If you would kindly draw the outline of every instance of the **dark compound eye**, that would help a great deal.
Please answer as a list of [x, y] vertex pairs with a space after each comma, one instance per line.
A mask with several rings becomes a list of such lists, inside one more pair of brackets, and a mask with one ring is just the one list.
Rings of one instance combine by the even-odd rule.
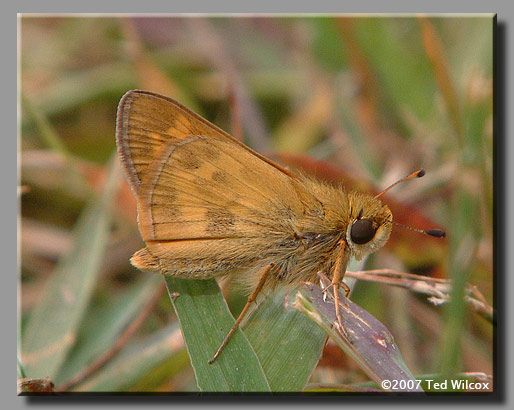
[[354, 243], [359, 244], [364, 244], [370, 241], [374, 238], [376, 231], [370, 219], [362, 219], [354, 222], [352, 225], [350, 233], [351, 239]]

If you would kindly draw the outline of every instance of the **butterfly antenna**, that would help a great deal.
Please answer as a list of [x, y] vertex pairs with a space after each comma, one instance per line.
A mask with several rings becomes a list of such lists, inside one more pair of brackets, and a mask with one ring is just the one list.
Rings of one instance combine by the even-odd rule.
[[[437, 229], [433, 229], [425, 230], [419, 229], [404, 225], [394, 221], [390, 221], [396, 225], [404, 228], [410, 230], [438, 238], [444, 238], [446, 235], [445, 231]], [[374, 197], [377, 198], [381, 196], [397, 185], [405, 181], [416, 177], [419, 178], [424, 177], [425, 173], [424, 169], [420, 169], [416, 171], [397, 181], [389, 186], [381, 192]]]
[[423, 177], [425, 175], [425, 171], [424, 169], [420, 169], [416, 171], [397, 181], [389, 186], [381, 192], [374, 197], [378, 198], [387, 192], [394, 187], [401, 183], [405, 181], [416, 177], [419, 178]]
[[405, 225], [399, 223], [394, 221], [392, 221], [393, 224], [404, 228], [410, 230], [420, 233], [424, 234], [438, 238], [444, 238], [446, 235], [445, 231], [437, 229], [433, 229], [425, 230], [415, 228]]

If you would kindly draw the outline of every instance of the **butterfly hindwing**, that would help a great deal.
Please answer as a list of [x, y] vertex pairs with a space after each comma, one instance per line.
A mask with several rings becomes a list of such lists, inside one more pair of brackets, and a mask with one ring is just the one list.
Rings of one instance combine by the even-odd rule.
[[[254, 262], [256, 258], [264, 256], [271, 243], [285, 239], [291, 233], [290, 224], [304, 209], [296, 193], [294, 180], [271, 165], [229, 140], [214, 139], [206, 136], [195, 136], [178, 143], [169, 143], [146, 169], [138, 198], [140, 230], [150, 253], [160, 261], [160, 266], [173, 267], [169, 273], [174, 274], [201, 275], [217, 276], [233, 266], [243, 266]], [[276, 217], [278, 211], [283, 214], [278, 223]], [[186, 266], [192, 266], [194, 273]]]

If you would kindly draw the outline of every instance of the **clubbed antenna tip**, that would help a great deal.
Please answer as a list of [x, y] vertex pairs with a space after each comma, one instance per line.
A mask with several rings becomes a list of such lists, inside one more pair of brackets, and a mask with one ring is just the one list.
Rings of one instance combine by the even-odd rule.
[[429, 235], [435, 237], [440, 238], [444, 238], [446, 235], [445, 231], [437, 229], [433, 229], [429, 230], [425, 230], [424, 232]]

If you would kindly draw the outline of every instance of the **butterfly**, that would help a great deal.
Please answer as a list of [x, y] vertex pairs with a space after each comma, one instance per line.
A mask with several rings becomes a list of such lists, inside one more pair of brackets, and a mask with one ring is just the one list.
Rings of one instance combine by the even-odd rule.
[[[306, 175], [295, 173], [254, 151], [219, 128], [172, 99], [149, 91], [134, 90], [126, 93], [121, 100], [118, 109], [116, 131], [117, 148], [126, 177], [137, 200], [139, 230], [146, 246], [133, 255], [131, 262], [137, 269], [188, 279], [207, 279], [228, 276], [245, 287], [251, 295], [231, 330], [210, 362], [216, 359], [230, 339], [253, 301], [261, 291], [271, 291], [279, 287], [297, 285], [305, 281], [319, 282], [317, 272], [327, 273], [334, 288], [336, 312], [338, 317], [338, 288], [347, 286], [342, 281], [350, 258], [361, 259], [383, 247], [391, 234], [393, 219], [390, 209], [379, 199], [380, 195], [403, 180], [424, 175], [422, 169], [397, 182], [376, 196], [325, 183]], [[432, 236], [442, 236], [441, 231], [424, 231]]]

